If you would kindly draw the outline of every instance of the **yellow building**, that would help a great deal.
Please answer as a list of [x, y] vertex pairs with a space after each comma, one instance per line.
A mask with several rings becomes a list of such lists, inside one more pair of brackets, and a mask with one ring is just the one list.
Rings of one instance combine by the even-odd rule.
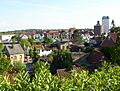
[[21, 46], [20, 44], [12, 44], [14, 45], [10, 44], [12, 45], [6, 45], [5, 48], [5, 53], [10, 60], [13, 61], [19, 61], [24, 62], [24, 51]]

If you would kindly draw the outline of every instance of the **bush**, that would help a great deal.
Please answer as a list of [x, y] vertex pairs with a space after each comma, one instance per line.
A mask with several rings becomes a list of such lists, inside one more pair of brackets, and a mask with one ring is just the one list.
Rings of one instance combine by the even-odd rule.
[[11, 61], [6, 58], [2, 57], [0, 59], [0, 74], [2, 74], [7, 71], [10, 65], [10, 63]]
[[[86, 71], [82, 71], [81, 73], [78, 73], [74, 70], [70, 71], [72, 72], [70, 76], [66, 78], [60, 79], [58, 77], [51, 75], [50, 70], [49, 72], [49, 67], [47, 66], [43, 63], [38, 61], [38, 62], [35, 63], [34, 68], [35, 68], [34, 72], [35, 76], [31, 83], [30, 80], [29, 75], [24, 71], [18, 73], [16, 77], [14, 78], [15, 82], [16, 83], [10, 84], [7, 82], [6, 81], [3, 76], [0, 76], [0, 82], [1, 80], [0, 86], [0, 90], [5, 91], [7, 90], [8, 91], [18, 90], [23, 91], [119, 91], [120, 89], [120, 66], [115, 66], [109, 65], [111, 66], [105, 64], [100, 70], [94, 70], [96, 71], [92, 74], [90, 74]], [[108, 70], [105, 70], [106, 69]]]
[[23, 63], [19, 61], [17, 62], [13, 62], [13, 69], [19, 72], [20, 71], [22, 71], [26, 69], [26, 65]]

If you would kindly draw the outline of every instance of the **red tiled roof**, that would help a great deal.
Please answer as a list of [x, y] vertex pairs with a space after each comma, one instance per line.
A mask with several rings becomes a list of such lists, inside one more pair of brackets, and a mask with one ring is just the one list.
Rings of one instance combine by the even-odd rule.
[[94, 49], [90, 54], [88, 57], [88, 60], [89, 62], [94, 64], [95, 65], [99, 65], [100, 64], [100, 60], [103, 60], [104, 54], [97, 49]]
[[109, 40], [107, 39], [104, 40], [101, 44], [102, 47], [111, 47], [116, 44], [114, 42], [111, 38]]
[[43, 45], [35, 45], [30, 47], [34, 48], [35, 47], [37, 49], [43, 49], [44, 50], [45, 49]]
[[59, 35], [59, 32], [55, 31], [50, 31], [48, 32], [44, 32], [44, 34], [51, 35]]
[[116, 42], [118, 37], [116, 33], [109, 33], [107, 37], [105, 39], [101, 44], [102, 47], [113, 47], [111, 46], [115, 45]]
[[107, 35], [111, 36], [112, 40], [116, 43], [116, 41], [118, 37], [116, 33], [110, 33]]

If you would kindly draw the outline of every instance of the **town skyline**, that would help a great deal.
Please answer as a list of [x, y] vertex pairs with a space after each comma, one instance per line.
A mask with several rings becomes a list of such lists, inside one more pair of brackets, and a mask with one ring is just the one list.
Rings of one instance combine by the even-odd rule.
[[114, 19], [116, 25], [120, 25], [119, 13], [118, 11], [120, 8], [119, 3], [120, 1], [118, 0], [110, 0], [112, 1], [107, 0], [103, 1], [104, 0], [99, 1], [93, 0], [87, 0], [83, 1], [79, 0], [63, 0], [59, 1], [49, 0], [25, 0], [27, 1], [21, 0], [14, 0], [8, 1], [10, 0], [5, 0], [0, 2], [0, 9], [1, 13], [0, 16], [0, 31], [7, 31], [23, 29], [60, 29], [73, 27], [73, 26], [77, 28], [94, 28], [94, 24], [95, 25], [97, 20], [101, 21], [100, 22], [101, 25], [102, 23], [102, 16], [109, 16], [110, 18], [110, 25], [113, 18], [113, 21]]

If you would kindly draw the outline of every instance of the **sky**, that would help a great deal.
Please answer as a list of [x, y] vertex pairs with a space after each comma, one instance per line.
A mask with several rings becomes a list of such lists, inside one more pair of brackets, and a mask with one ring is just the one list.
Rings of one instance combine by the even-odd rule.
[[117, 27], [118, 26], [120, 25], [120, 11], [119, 13], [120, 7], [120, 0], [0, 0], [0, 31], [7, 31], [25, 29], [66, 29], [70, 28], [74, 26], [76, 28], [93, 28], [96, 23], [99, 19], [100, 23], [102, 23], [101, 20], [102, 20], [102, 16], [109, 16], [110, 18], [110, 24], [113, 18]]

